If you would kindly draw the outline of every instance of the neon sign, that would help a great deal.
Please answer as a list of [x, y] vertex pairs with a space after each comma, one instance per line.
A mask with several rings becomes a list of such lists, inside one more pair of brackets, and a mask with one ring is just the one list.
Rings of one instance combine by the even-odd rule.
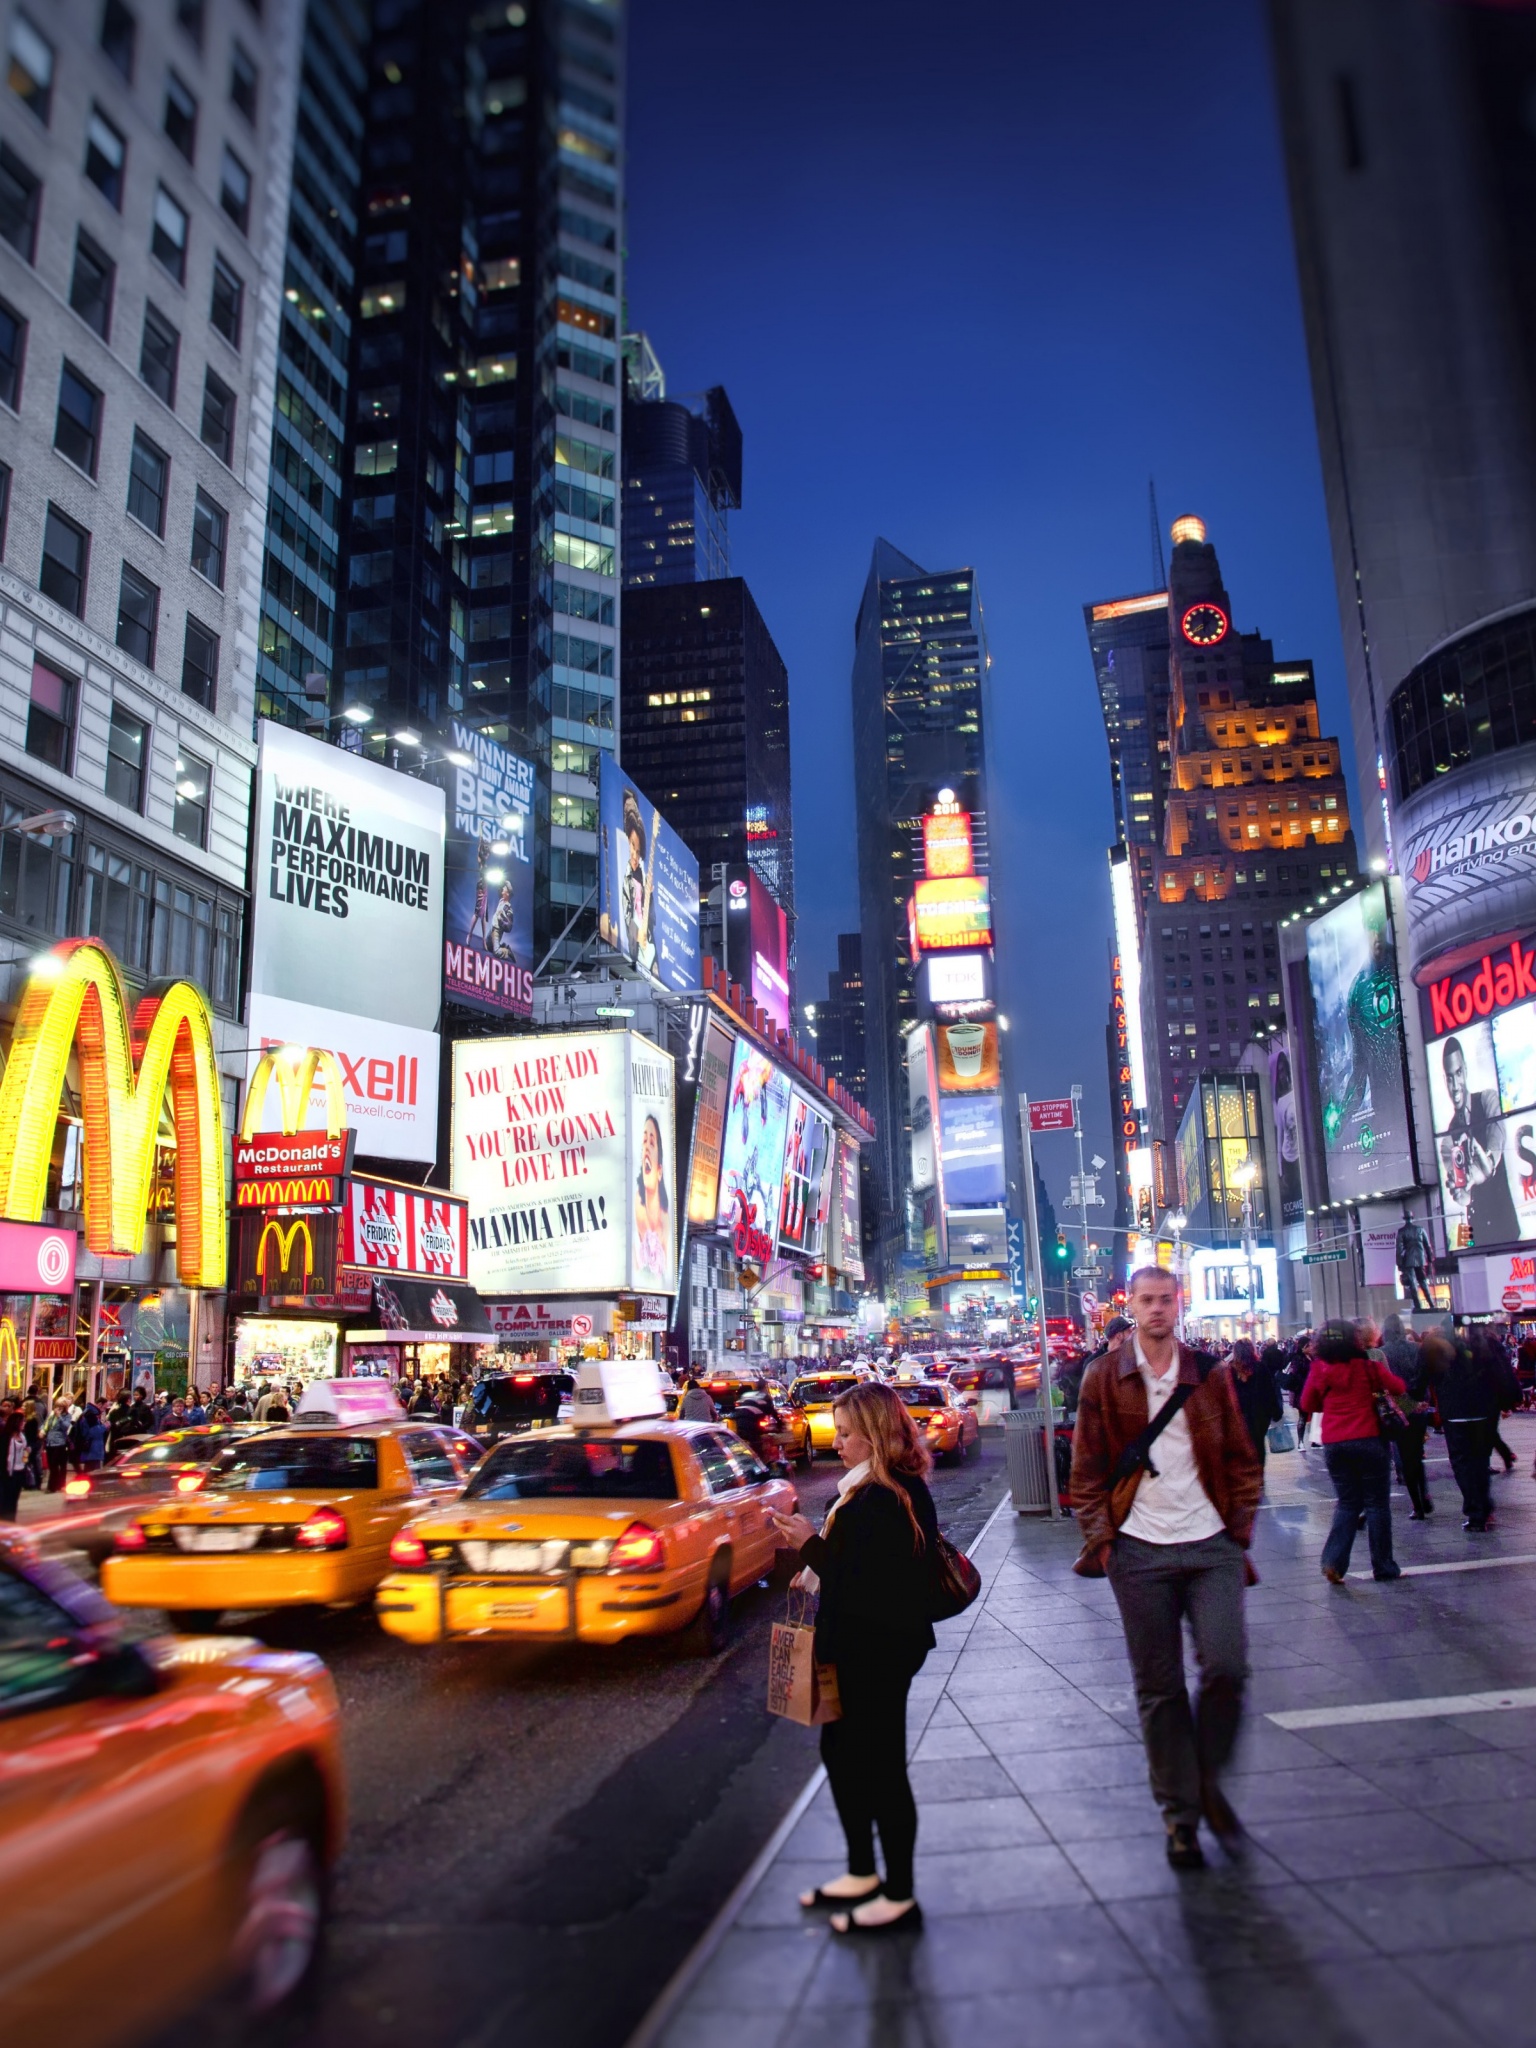
[[98, 1256], [135, 1256], [142, 1250], [153, 1181], [161, 1107], [169, 1090], [176, 1141], [174, 1180], [178, 1278], [187, 1287], [220, 1288], [225, 1285], [226, 1229], [222, 1106], [210, 1011], [203, 992], [186, 980], [154, 983], [132, 1010], [117, 962], [99, 939], [60, 942], [36, 967], [22, 995], [0, 1093], [0, 1214], [15, 1221], [40, 1221], [69, 1053], [77, 1051], [84, 1136], [85, 1243]]

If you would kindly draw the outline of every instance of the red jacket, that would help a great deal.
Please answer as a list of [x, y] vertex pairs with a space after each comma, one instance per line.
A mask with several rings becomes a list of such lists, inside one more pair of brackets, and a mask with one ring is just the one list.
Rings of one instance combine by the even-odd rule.
[[1405, 1394], [1405, 1382], [1385, 1366], [1357, 1356], [1345, 1362], [1313, 1361], [1298, 1404], [1303, 1414], [1322, 1413], [1322, 1440], [1325, 1445], [1364, 1438], [1377, 1439], [1380, 1433], [1372, 1397], [1378, 1387], [1397, 1395]]

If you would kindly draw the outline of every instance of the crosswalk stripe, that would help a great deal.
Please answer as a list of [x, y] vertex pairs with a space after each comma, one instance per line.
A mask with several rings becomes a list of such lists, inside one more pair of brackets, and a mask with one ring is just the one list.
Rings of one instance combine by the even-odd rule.
[[1536, 1687], [1458, 1695], [1374, 1702], [1271, 1712], [1264, 1717], [1278, 1727], [1295, 1732], [1345, 1725], [1444, 1717], [1536, 1707]]

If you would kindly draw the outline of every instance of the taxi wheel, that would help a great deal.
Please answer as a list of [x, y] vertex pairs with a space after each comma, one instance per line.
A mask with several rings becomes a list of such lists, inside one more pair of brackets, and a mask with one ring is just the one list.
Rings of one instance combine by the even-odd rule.
[[167, 1617], [174, 1632], [189, 1635], [206, 1635], [215, 1632], [222, 1617], [222, 1610], [187, 1609], [168, 1611]]
[[272, 2013], [296, 1997], [312, 1978], [321, 1953], [327, 1907], [327, 1882], [322, 1846], [322, 1823], [313, 1800], [300, 1785], [287, 1792], [280, 1787], [253, 1802], [240, 1829], [241, 1896], [231, 1953], [241, 2006], [251, 2017]]
[[711, 1657], [720, 1654], [728, 1639], [730, 1603], [729, 1578], [729, 1560], [722, 1556], [713, 1566], [701, 1609], [685, 1635], [684, 1644], [688, 1654]]

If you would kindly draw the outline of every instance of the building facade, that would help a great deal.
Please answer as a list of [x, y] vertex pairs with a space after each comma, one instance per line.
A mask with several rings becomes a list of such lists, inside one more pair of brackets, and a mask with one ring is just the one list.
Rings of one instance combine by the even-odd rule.
[[617, 0], [535, 0], [496, 11], [379, 0], [373, 20], [346, 460], [350, 501], [344, 540], [345, 625], [331, 716], [352, 722], [365, 752], [404, 761], [461, 722], [535, 760], [540, 772], [535, 944], [557, 964], [581, 950], [595, 919], [597, 754], [616, 748], [619, 598], [620, 338], [624, 13]]
[[829, 1073], [862, 1103], [865, 1099], [867, 1077], [866, 1066], [865, 1017], [861, 934], [846, 933], [837, 935], [838, 966], [828, 974], [826, 1000], [805, 1005], [805, 1014], [812, 1025], [817, 1057]]
[[645, 336], [627, 337], [623, 433], [623, 577], [626, 587], [716, 581], [731, 576], [728, 513], [741, 505], [743, 436], [723, 387], [714, 387], [689, 404], [665, 398], [665, 378]]
[[969, 821], [969, 858], [978, 877], [989, 875], [985, 740], [989, 661], [976, 578], [968, 568], [931, 574], [882, 538], [877, 541], [856, 621], [852, 689], [855, 790], [866, 1033], [867, 1104], [878, 1128], [873, 1167], [878, 1213], [872, 1234], [883, 1247], [887, 1279], [906, 1242], [912, 1177], [912, 1125], [907, 1034], [919, 1021], [921, 1002], [908, 910], [924, 871], [924, 819], [944, 792]]
[[367, 13], [359, 0], [310, 0], [305, 10], [285, 257], [258, 663], [257, 715], [296, 725], [328, 717], [335, 667], [346, 480], [343, 462], [349, 411], [347, 401], [368, 33]]

